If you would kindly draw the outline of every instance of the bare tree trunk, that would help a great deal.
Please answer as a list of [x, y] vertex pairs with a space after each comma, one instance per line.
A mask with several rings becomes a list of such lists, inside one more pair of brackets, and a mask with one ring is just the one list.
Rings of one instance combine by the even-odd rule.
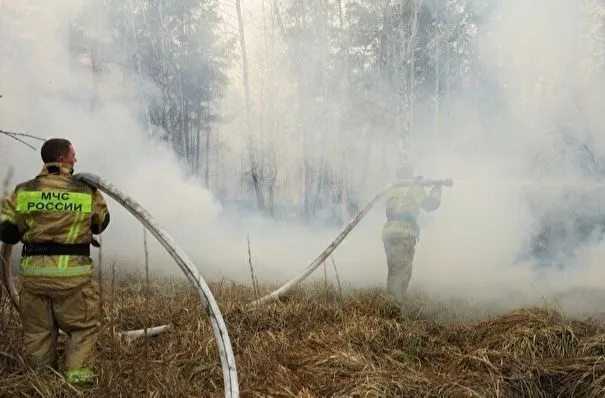
[[[436, 149], [439, 141], [439, 133], [441, 114], [441, 104], [440, 100], [441, 82], [441, 47], [440, 49], [441, 41], [439, 38], [436, 38], [435, 47], [435, 79], [434, 102], [433, 138], [433, 148]], [[433, 168], [435, 165], [435, 159], [433, 156]]]
[[250, 163], [250, 170], [259, 208], [264, 212], [265, 208], [264, 199], [261, 184], [259, 177], [258, 168], [253, 152], [254, 150], [252, 136], [251, 115], [250, 92], [248, 68], [248, 63], [246, 49], [243, 18], [242, 13], [242, 0], [236, 0], [236, 4], [238, 20], [238, 25], [242, 58], [242, 66], [245, 95], [246, 121], [248, 133], [248, 147]]
[[282, 19], [281, 16], [278, 0], [273, 0], [273, 5], [276, 19], [278, 23], [282, 37], [286, 37], [286, 34], [284, 24]]
[[210, 149], [210, 133], [211, 135], [210, 129], [207, 129], [206, 133], [205, 152], [205, 173], [204, 177], [205, 185], [208, 189], [209, 187], [209, 181]]
[[424, 1], [425, 0], [414, 0], [412, 19], [411, 22], [410, 35], [406, 52], [406, 59], [410, 59], [408, 90], [408, 109], [407, 124], [408, 134], [412, 129], [414, 120], [415, 102], [416, 71], [415, 59], [416, 49], [416, 41], [418, 30], [418, 22], [420, 14]]
[[[349, 68], [349, 63], [351, 43], [351, 35], [347, 32], [346, 40], [344, 41], [344, 45], [341, 52], [343, 60], [343, 71], [341, 83], [340, 110], [340, 124], [346, 119], [346, 113], [343, 112], [343, 109], [348, 109], [347, 99], [348, 101], [350, 83]], [[344, 35], [345, 29], [345, 20], [344, 9], [346, 5], [344, 0], [338, 0], [338, 8], [340, 33]], [[348, 152], [346, 146], [350, 145], [350, 142], [344, 137], [344, 129], [341, 128], [341, 132], [339, 138], [341, 154], [344, 164], [347, 164], [346, 153]], [[345, 168], [341, 175], [347, 193], [348, 193], [353, 183], [351, 173]], [[345, 194], [340, 199], [340, 207], [345, 209], [348, 205], [348, 194]], [[367, 168], [362, 172], [367, 174]], [[364, 161], [367, 163], [367, 160], [361, 160]], [[365, 145], [369, 146], [370, 144]]]

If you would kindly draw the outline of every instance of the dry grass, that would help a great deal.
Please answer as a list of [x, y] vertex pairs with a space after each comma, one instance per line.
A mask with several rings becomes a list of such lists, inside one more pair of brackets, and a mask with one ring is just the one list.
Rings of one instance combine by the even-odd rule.
[[[237, 361], [241, 395], [245, 397], [278, 396], [316, 397], [321, 396], [488, 397], [536, 397], [605, 396], [605, 333], [595, 324], [566, 320], [557, 311], [547, 308], [522, 309], [506, 314], [461, 323], [447, 315], [453, 312], [444, 304], [427, 304], [426, 298], [412, 298], [402, 312], [375, 291], [360, 291], [340, 298], [334, 287], [325, 292], [323, 283], [298, 290], [284, 300], [247, 311], [242, 306], [254, 298], [252, 287], [223, 282], [211, 285], [229, 328]], [[151, 286], [150, 312], [144, 311], [144, 284], [123, 281], [116, 284], [116, 295], [111, 306], [109, 286], [105, 287], [105, 327], [99, 346], [99, 383], [95, 388], [80, 394], [64, 384], [60, 376], [50, 373], [38, 374], [26, 370], [21, 356], [18, 318], [12, 309], [0, 332], [0, 396], [144, 396], [147, 384], [150, 396], [223, 396], [223, 380], [217, 351], [208, 319], [202, 311], [199, 298], [186, 282], [156, 281]], [[157, 325], [170, 321], [177, 327], [169, 333], [149, 339], [149, 365], [144, 364], [145, 338], [129, 343], [119, 341], [110, 331]]]

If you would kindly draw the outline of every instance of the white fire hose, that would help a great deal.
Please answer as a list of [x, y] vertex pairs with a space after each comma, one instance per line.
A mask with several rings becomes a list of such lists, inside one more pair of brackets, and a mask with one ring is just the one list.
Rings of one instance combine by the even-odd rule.
[[[78, 173], [74, 177], [102, 191], [114, 199], [136, 217], [158, 240], [166, 250], [173, 258], [189, 280], [198, 290], [206, 311], [210, 319], [221, 361], [224, 383], [225, 398], [239, 398], [239, 391], [236, 364], [228, 331], [217, 303], [207, 284], [197, 269], [180, 247], [176, 243], [155, 221], [147, 211], [131, 198], [126, 195], [113, 185], [98, 176], [88, 173]], [[12, 280], [11, 266], [2, 259], [2, 266], [5, 286], [14, 305], [19, 309], [19, 297]], [[120, 334], [126, 337], [133, 338], [144, 336], [147, 329], [147, 335], [157, 335], [169, 329], [171, 325], [163, 325], [158, 327], [121, 332]]]
[[279, 288], [257, 300], [250, 303], [249, 306], [253, 306], [264, 303], [282, 296], [291, 290], [299, 284], [305, 279], [323, 263], [337, 247], [367, 213], [377, 202], [381, 197], [394, 188], [414, 185], [419, 186], [433, 186], [442, 185], [451, 186], [451, 180], [439, 180], [411, 179], [409, 180], [401, 180], [396, 183], [389, 185], [377, 194], [361, 211], [357, 213], [328, 247], [310, 264], [305, 268], [301, 274], [293, 278]]
[[[166, 250], [173, 258], [192, 284], [197, 288], [211, 322], [221, 361], [224, 383], [225, 398], [239, 398], [238, 380], [235, 360], [229, 334], [219, 308], [213, 295], [206, 282], [191, 261], [168, 234], [158, 225], [150, 214], [136, 202], [113, 185], [98, 176], [88, 173], [78, 173], [74, 177], [102, 191], [117, 201], [140, 221], [158, 240]], [[350, 221], [336, 238], [311, 264], [306, 267], [300, 275], [292, 279], [279, 288], [263, 297], [248, 304], [252, 306], [261, 304], [284, 295], [300, 283], [322, 264], [381, 197], [393, 188], [413, 185], [424, 186], [433, 186], [440, 185], [451, 186], [452, 180], [437, 180], [411, 179], [401, 180], [388, 186], [380, 192], [357, 214]], [[19, 309], [19, 297], [13, 282], [10, 264], [0, 254], [0, 259], [3, 283], [15, 307]], [[120, 335], [131, 338], [147, 335], [155, 335], [160, 334], [169, 329], [172, 325], [163, 325], [157, 327], [121, 332]], [[28, 135], [0, 131], [34, 149], [32, 146], [22, 141], [19, 137], [23, 136], [44, 141], [44, 139]]]
[[[211, 322], [216, 341], [218, 346], [223, 372], [225, 397], [239, 397], [239, 391], [235, 359], [227, 329], [217, 304], [209, 288], [197, 269], [169, 235], [157, 224], [149, 213], [137, 203], [114, 186], [96, 175], [88, 173], [78, 173], [74, 177], [100, 190], [110, 196], [128, 210], [155, 236], [173, 258], [193, 285], [197, 288]], [[274, 291], [257, 300], [251, 302], [248, 306], [255, 306], [279, 298], [291, 290], [305, 279], [323, 263], [383, 195], [393, 188], [415, 185], [422, 186], [433, 186], [442, 185], [451, 186], [451, 180], [404, 180], [389, 185], [377, 194], [360, 212], [356, 214], [335, 239], [313, 262], [306, 267], [300, 275], [292, 279]], [[13, 283], [10, 268], [2, 258], [6, 288], [14, 304], [18, 309], [19, 297]], [[169, 329], [170, 325], [161, 326], [147, 329], [147, 335], [155, 335], [160, 334]], [[145, 329], [121, 332], [127, 337], [136, 338], [145, 334]]]

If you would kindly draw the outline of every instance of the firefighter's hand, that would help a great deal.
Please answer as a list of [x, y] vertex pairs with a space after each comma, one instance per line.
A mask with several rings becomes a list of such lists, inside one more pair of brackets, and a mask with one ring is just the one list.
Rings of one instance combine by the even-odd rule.
[[452, 187], [453, 185], [453, 180], [450, 178], [448, 178], [444, 180], [444, 185], [447, 187]]

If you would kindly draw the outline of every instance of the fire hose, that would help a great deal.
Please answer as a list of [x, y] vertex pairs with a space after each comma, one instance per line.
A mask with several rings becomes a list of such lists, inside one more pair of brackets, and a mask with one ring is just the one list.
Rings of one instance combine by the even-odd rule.
[[261, 304], [280, 297], [287, 293], [299, 284], [318, 268], [323, 263], [360, 221], [378, 201], [378, 200], [392, 189], [400, 187], [411, 186], [451, 186], [451, 180], [409, 179], [411, 180], [401, 180], [396, 183], [389, 185], [373, 197], [367, 205], [353, 217], [340, 233], [313, 262], [306, 267], [301, 274], [293, 278], [277, 289], [270, 293], [250, 303], [249, 306], [253, 306]]
[[[210, 319], [219, 351], [223, 372], [225, 397], [238, 397], [239, 393], [235, 360], [227, 329], [217, 304], [208, 286], [196, 268], [168, 234], [157, 224], [149, 213], [137, 203], [114, 186], [96, 175], [88, 173], [78, 173], [75, 177], [109, 195], [134, 215], [160, 242], [177, 263], [192, 284], [197, 287]], [[383, 196], [392, 189], [407, 186], [451, 186], [451, 180], [405, 180], [389, 185], [374, 196], [366, 206], [353, 217], [340, 233], [316, 259], [304, 269], [302, 273], [272, 292], [257, 300], [248, 304], [251, 306], [258, 305], [280, 297], [287, 293], [304, 280], [324, 262], [376, 203]], [[10, 267], [2, 261], [6, 288], [14, 304], [18, 307], [18, 295], [12, 281]], [[147, 329], [147, 334], [161, 334], [170, 326], [163, 325], [158, 327]], [[144, 335], [145, 329], [123, 332], [132, 337]]]
[[[0, 270], [2, 277], [2, 284], [15, 309], [20, 309], [20, 300], [19, 295], [13, 281], [12, 272], [10, 268], [10, 261], [5, 261], [4, 254], [0, 256]], [[162, 333], [170, 329], [172, 325], [162, 325], [155, 327], [118, 332], [118, 336], [127, 337], [125, 338], [133, 339], [145, 336], [146, 333], [149, 336], [154, 336]], [[59, 334], [65, 334], [65, 331], [59, 330]]]
[[[175, 242], [155, 221], [151, 215], [144, 208], [113, 185], [98, 176], [88, 173], [78, 173], [74, 177], [102, 191], [114, 199], [138, 219], [156, 238], [173, 258], [191, 283], [197, 288], [206, 311], [210, 319], [213, 331], [218, 348], [223, 374], [225, 397], [239, 397], [239, 390], [236, 364], [228, 331], [217, 303], [210, 289], [200, 273], [191, 261]], [[440, 185], [451, 186], [451, 180], [436, 180], [414, 179], [412, 180], [401, 180], [394, 184], [390, 184], [376, 195], [359, 213], [355, 215], [342, 231], [318, 257], [303, 270], [302, 274], [292, 279], [279, 288], [263, 297], [249, 304], [253, 306], [275, 299], [285, 294], [305, 279], [323, 263], [382, 196], [394, 188], [413, 185], [422, 186], [435, 186]], [[4, 252], [0, 257], [3, 284], [15, 307], [19, 309], [19, 297], [12, 279], [10, 261], [4, 259]], [[123, 332], [120, 334], [129, 337], [136, 337], [144, 335], [154, 335], [162, 333], [168, 329], [171, 325], [164, 325], [157, 327]], [[35, 149], [18, 137], [32, 138], [44, 141], [39, 137], [2, 131], [0, 133], [7, 135], [23, 143], [29, 147]]]
[[[217, 303], [209, 287], [193, 263], [176, 243], [156, 222], [151, 215], [142, 206], [126, 195], [113, 185], [98, 176], [88, 173], [78, 173], [74, 177], [102, 191], [114, 199], [132, 214], [153, 234], [172, 257], [191, 283], [197, 288], [205, 309], [210, 319], [221, 362], [224, 382], [225, 397], [239, 397], [238, 379], [235, 360], [231, 343], [227, 328]], [[19, 297], [12, 281], [11, 268], [8, 263], [2, 257], [2, 266], [5, 286], [14, 305], [19, 309]], [[147, 335], [159, 334], [168, 329], [170, 325], [164, 325], [147, 330]], [[126, 337], [137, 337], [145, 334], [145, 329], [122, 332]]]

